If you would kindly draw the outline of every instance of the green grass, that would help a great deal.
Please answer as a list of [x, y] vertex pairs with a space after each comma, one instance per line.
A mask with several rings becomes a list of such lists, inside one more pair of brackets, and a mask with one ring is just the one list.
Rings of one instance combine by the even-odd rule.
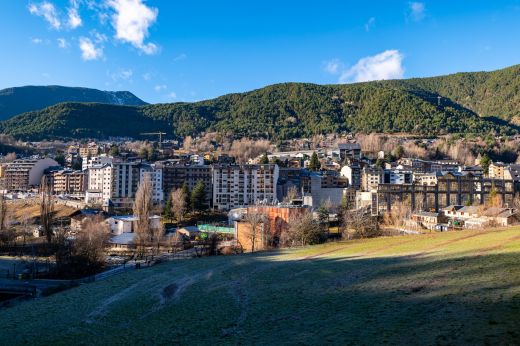
[[149, 269], [127, 273], [104, 281], [85, 285], [49, 297], [27, 302], [0, 312], [1, 337], [0, 344], [60, 345], [133, 344], [250, 344], [263, 345], [286, 344], [469, 344], [520, 344], [520, 228], [493, 231], [468, 231], [395, 237], [332, 243], [300, 249], [286, 250], [262, 254], [182, 260], [158, 265]]

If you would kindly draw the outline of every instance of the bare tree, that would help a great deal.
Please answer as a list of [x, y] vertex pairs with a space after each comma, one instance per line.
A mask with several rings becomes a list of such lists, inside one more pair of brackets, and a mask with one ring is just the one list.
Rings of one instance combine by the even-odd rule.
[[282, 240], [281, 238], [282, 245], [290, 247], [295, 246], [303, 246], [322, 242], [325, 238], [325, 234], [323, 230], [313, 218], [313, 214], [309, 212], [302, 215], [293, 216], [289, 220], [289, 226], [282, 234]]
[[369, 211], [363, 207], [362, 209], [352, 210], [348, 210], [343, 213], [343, 237], [349, 239], [352, 237], [357, 238], [369, 238], [379, 236], [383, 234], [378, 226], [378, 221], [376, 217], [370, 215]]
[[255, 208], [255, 210], [249, 209], [245, 217], [245, 221], [249, 224], [249, 228], [246, 235], [248, 239], [251, 244], [251, 252], [254, 252], [256, 247], [257, 242], [259, 238], [263, 245], [265, 245], [263, 237], [264, 233], [264, 224], [266, 220], [266, 216]]
[[161, 221], [158, 226], [152, 226], [151, 229], [151, 242], [152, 252], [155, 256], [156, 255], [160, 252], [160, 247], [164, 234], [164, 227]]
[[150, 223], [150, 219], [152, 207], [152, 184], [148, 175], [145, 175], [144, 179], [140, 183], [136, 194], [133, 208], [133, 212], [136, 219], [134, 226], [134, 230], [136, 234], [136, 240], [138, 249], [141, 254], [143, 253], [146, 242], [152, 240], [153, 238], [152, 228]]
[[0, 242], [7, 244], [11, 243], [15, 239], [15, 235], [13, 231], [8, 228], [8, 219], [9, 215], [8, 208], [3, 192], [0, 196]]
[[168, 238], [170, 247], [173, 254], [174, 253], [175, 254], [178, 250], [179, 249], [183, 249], [184, 247], [183, 237], [181, 233], [175, 232], [172, 236]]
[[105, 248], [108, 242], [110, 230], [108, 226], [100, 216], [86, 220], [83, 224], [81, 230], [76, 237], [73, 248], [74, 255], [80, 258], [84, 263], [86, 271], [93, 272], [97, 270], [105, 264]]
[[[384, 224], [391, 226], [400, 227], [404, 225], [405, 220], [410, 218], [412, 212], [409, 200], [406, 200], [394, 202], [390, 211], [384, 214]], [[418, 205], [423, 203], [419, 201]]]
[[5, 195], [2, 193], [0, 193], [0, 231], [2, 231], [6, 229], [7, 223], [8, 209], [7, 204], [5, 199]]
[[188, 210], [187, 199], [187, 195], [184, 189], [179, 188], [171, 192], [171, 213], [178, 222], [182, 222]]
[[48, 243], [50, 244], [51, 242], [53, 232], [54, 210], [54, 203], [52, 197], [52, 187], [49, 180], [43, 175], [41, 182], [40, 189], [40, 224], [43, 232], [46, 237]]

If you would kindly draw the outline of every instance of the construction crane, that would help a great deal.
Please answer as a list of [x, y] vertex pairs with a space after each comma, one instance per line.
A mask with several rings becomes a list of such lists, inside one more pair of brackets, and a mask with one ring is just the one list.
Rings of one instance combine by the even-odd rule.
[[167, 134], [163, 132], [149, 132], [147, 133], [140, 133], [140, 135], [158, 135], [159, 139], [159, 148], [163, 147], [162, 146], [162, 136]]

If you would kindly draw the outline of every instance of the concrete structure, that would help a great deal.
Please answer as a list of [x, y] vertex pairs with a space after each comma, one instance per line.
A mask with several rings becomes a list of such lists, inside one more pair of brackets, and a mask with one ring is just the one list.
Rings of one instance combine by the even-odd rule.
[[435, 211], [453, 204], [462, 205], [484, 204], [489, 198], [491, 192], [495, 191], [505, 205], [512, 205], [512, 201], [514, 196], [517, 191], [513, 180], [497, 179], [489, 179], [479, 175], [474, 175], [471, 173], [443, 172], [437, 176], [438, 182], [435, 186], [408, 184], [380, 184], [378, 188], [378, 196], [379, 206], [386, 210], [390, 210], [392, 204], [396, 201], [408, 199], [411, 204], [413, 210]]
[[25, 191], [31, 188], [35, 188], [39, 186], [45, 171], [51, 167], [58, 167], [59, 165], [55, 160], [48, 158], [41, 159], [39, 158], [32, 158], [28, 159], [19, 159], [9, 163], [5, 171], [5, 189], [9, 191]]
[[311, 207], [315, 209], [324, 203], [330, 201], [333, 206], [337, 207], [341, 205], [345, 199], [349, 199], [348, 194], [353, 192], [355, 194], [354, 188], [345, 186], [345, 184], [332, 185], [323, 183], [326, 178], [318, 173], [312, 173], [309, 177], [309, 182], [303, 186], [303, 204]]
[[220, 210], [228, 210], [260, 203], [273, 203], [277, 202], [276, 190], [279, 173], [278, 165], [266, 164], [264, 165], [215, 165], [213, 168], [213, 208]]

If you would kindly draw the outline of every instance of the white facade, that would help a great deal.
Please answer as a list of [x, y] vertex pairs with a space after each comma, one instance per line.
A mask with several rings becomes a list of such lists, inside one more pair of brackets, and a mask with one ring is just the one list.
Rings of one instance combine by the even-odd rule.
[[107, 206], [112, 195], [113, 187], [112, 183], [113, 173], [112, 165], [108, 164], [102, 165], [95, 165], [88, 168], [87, 188], [85, 196], [85, 203], [89, 205], [98, 205]]
[[85, 170], [91, 167], [96, 166], [111, 164], [113, 161], [113, 157], [104, 155], [99, 155], [101, 156], [87, 157], [88, 156], [82, 157], [82, 170]]
[[260, 203], [272, 203], [276, 202], [276, 189], [279, 173], [279, 169], [277, 165], [265, 164], [267, 165], [217, 165], [213, 167], [213, 205], [216, 209], [223, 210], [228, 210], [255, 204]]
[[156, 165], [144, 165], [140, 169], [140, 183], [147, 177], [149, 178], [152, 184], [152, 198], [154, 203], [159, 203], [164, 201], [163, 182], [163, 178], [162, 169], [157, 167]]

